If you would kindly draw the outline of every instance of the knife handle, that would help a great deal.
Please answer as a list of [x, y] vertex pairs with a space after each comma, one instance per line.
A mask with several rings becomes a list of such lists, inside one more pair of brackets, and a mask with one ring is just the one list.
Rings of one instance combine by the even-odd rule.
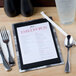
[[3, 61], [3, 65], [4, 65], [6, 71], [10, 71], [11, 69], [11, 68], [6, 60], [4, 55], [1, 49], [0, 50], [1, 56]]

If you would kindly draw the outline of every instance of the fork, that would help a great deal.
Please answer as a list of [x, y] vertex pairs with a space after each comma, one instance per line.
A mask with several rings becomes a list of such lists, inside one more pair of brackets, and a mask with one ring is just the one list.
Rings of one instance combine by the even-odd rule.
[[8, 56], [9, 61], [9, 65], [12, 66], [15, 64], [13, 57], [11, 55], [8, 43], [9, 43], [9, 37], [6, 29], [5, 26], [0, 29], [1, 35], [3, 42], [6, 44], [8, 51], [9, 58]]

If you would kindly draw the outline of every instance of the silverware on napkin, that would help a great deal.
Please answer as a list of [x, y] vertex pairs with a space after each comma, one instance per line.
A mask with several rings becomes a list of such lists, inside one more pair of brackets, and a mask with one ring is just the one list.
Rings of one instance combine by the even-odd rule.
[[9, 59], [8, 57], [9, 63], [9, 65], [12, 66], [15, 64], [13, 57], [11, 55], [8, 43], [9, 43], [9, 37], [6, 29], [4, 25], [3, 27], [1, 27], [0, 31], [3, 42], [6, 44], [8, 51]]
[[10, 71], [11, 69], [10, 65], [8, 63], [5, 58], [4, 53], [3, 55], [3, 51], [1, 47], [1, 43], [0, 45], [0, 53], [2, 58], [3, 64], [5, 68], [5, 70]]

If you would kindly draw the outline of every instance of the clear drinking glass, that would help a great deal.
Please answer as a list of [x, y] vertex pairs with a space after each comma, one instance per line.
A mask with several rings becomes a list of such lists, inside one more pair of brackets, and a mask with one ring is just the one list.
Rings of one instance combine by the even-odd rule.
[[75, 10], [76, 0], [55, 0], [58, 13], [60, 20], [61, 23], [64, 24], [69, 24], [73, 22], [75, 18]]

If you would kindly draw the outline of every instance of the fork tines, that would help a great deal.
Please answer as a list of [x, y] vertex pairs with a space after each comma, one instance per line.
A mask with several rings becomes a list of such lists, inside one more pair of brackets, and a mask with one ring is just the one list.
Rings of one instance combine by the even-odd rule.
[[9, 37], [5, 26], [2, 26], [0, 30], [3, 42], [5, 42], [7, 39], [9, 42]]

